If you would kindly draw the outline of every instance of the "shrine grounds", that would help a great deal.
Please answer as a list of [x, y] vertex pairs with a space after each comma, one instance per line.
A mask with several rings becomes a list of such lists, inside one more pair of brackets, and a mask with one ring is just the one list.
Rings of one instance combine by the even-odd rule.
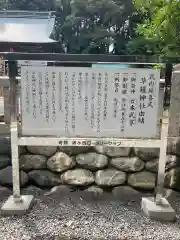
[[[177, 221], [173, 223], [164, 223], [150, 220], [142, 213], [140, 206], [140, 202], [142, 195], [149, 195], [149, 193], [143, 193], [136, 194], [130, 193], [117, 195], [116, 197], [109, 193], [98, 194], [97, 192], [89, 193], [82, 191], [69, 192], [69, 188], [64, 188], [63, 193], [61, 188], [52, 191], [39, 189], [34, 186], [21, 190], [25, 194], [33, 194], [35, 197], [35, 202], [30, 212], [22, 217], [0, 217], [0, 240], [66, 240], [70, 239], [75, 240], [102, 240], [106, 239], [111, 240], [147, 240], [151, 239], [156, 240], [180, 240], [180, 194], [168, 189], [168, 198], [177, 213]], [[11, 191], [6, 188], [2, 187], [0, 189], [0, 203], [4, 202], [11, 193]]]

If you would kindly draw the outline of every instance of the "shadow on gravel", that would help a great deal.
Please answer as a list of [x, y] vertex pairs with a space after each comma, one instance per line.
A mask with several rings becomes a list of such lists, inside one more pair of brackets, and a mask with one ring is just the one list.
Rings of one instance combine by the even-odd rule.
[[[156, 229], [157, 224], [160, 230], [162, 226], [169, 228], [172, 227], [173, 230], [179, 228], [180, 224], [180, 194], [172, 191], [169, 193], [168, 198], [178, 215], [178, 219], [176, 224], [168, 223], [158, 223], [150, 220], [144, 216], [140, 206], [142, 196], [153, 196], [153, 194], [144, 194], [140, 193], [132, 195], [124, 194], [123, 193], [113, 197], [112, 193], [105, 192], [101, 193], [95, 193], [80, 191], [61, 193], [63, 192], [48, 192], [50, 193], [41, 192], [34, 194], [36, 200], [31, 210], [27, 215], [20, 217], [9, 217], [7, 221], [12, 222], [10, 223], [18, 222], [22, 225], [27, 237], [18, 240], [83, 240], [141, 240], [133, 236], [132, 232], [128, 237], [129, 229], [124, 229], [124, 225], [129, 224], [130, 228], [136, 229], [137, 231], [142, 231], [142, 234], [148, 228], [152, 228]], [[100, 231], [99, 237], [93, 238], [91, 234], [90, 237], [86, 237], [88, 233], [93, 231], [95, 227], [105, 229], [113, 231], [115, 226], [118, 226], [119, 238], [104, 238]], [[0, 195], [0, 201], [5, 200], [9, 194], [4, 195]], [[106, 225], [102, 228], [100, 221], [104, 222]], [[83, 228], [87, 229], [85, 236], [83, 233]]]

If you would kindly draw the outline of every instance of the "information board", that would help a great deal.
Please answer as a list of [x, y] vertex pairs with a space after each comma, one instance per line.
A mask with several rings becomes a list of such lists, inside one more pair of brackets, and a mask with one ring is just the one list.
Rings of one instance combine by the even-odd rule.
[[[22, 60], [18, 60], [17, 69], [18, 67], [18, 73], [17, 73], [19, 77], [21, 74], [21, 66], [47, 66], [47, 62], [45, 61], [32, 61]], [[0, 55], [0, 76], [7, 76], [8, 74], [8, 62], [7, 60], [3, 60], [3, 59]]]
[[29, 136], [47, 136], [70, 137], [117, 137], [121, 138], [156, 137], [157, 127], [158, 100], [160, 76], [160, 71], [155, 69], [139, 69], [97, 68], [75, 67], [67, 67], [21, 66], [21, 96], [22, 118], [22, 134]]
[[18, 60], [18, 76], [22, 75], [21, 74], [21, 66], [25, 66], [23, 65], [28, 66], [37, 66], [35, 67], [40, 66], [47, 66], [47, 62], [45, 61], [37, 61], [23, 60]]

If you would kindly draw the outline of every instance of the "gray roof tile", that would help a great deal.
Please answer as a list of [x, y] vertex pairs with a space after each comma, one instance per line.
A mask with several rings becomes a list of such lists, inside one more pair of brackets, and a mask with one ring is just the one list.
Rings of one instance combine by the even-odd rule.
[[47, 43], [56, 42], [50, 38], [50, 36], [53, 30], [54, 22], [54, 18], [45, 18], [40, 17], [40, 18], [29, 17], [13, 16], [14, 17], [8, 16], [4, 16], [0, 14], [0, 42], [11, 42], [32, 43]]

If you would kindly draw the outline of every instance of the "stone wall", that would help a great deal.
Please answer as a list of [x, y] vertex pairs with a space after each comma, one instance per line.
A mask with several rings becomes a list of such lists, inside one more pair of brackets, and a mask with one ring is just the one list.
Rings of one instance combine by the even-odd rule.
[[[120, 186], [129, 186], [141, 190], [153, 190], [155, 186], [155, 181], [157, 173], [159, 149], [140, 149], [103, 147], [99, 146], [91, 148], [85, 147], [44, 147], [30, 146], [21, 148], [19, 160], [20, 164], [21, 187], [25, 187], [29, 185], [34, 185], [40, 188], [51, 188], [60, 185], [68, 185], [74, 188], [81, 188], [89, 190], [95, 187], [100, 190], [115, 191]], [[180, 191], [180, 138], [169, 139], [167, 152], [168, 152], [167, 158], [165, 186], [171, 188], [175, 189]], [[9, 139], [0, 138], [0, 185], [11, 187], [12, 183], [11, 170], [10, 142]]]

